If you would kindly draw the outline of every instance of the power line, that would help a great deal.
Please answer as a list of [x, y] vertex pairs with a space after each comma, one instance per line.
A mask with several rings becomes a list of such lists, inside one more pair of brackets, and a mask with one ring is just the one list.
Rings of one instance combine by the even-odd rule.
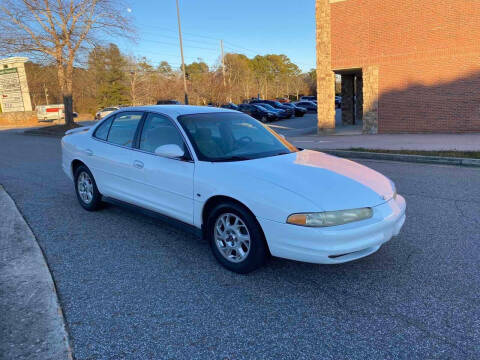
[[[176, 46], [179, 44], [170, 43], [156, 40], [144, 39], [143, 41], [155, 43], [167, 45]], [[218, 52], [218, 49], [208, 48], [203, 47], [195, 46], [188, 45], [188, 48], [193, 48], [205, 50], [209, 51], [213, 51]]]

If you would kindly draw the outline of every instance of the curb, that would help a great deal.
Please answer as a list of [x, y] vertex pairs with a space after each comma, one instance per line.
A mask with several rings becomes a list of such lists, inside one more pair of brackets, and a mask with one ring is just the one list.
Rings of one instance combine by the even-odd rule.
[[387, 153], [361, 152], [357, 151], [341, 150], [314, 149], [314, 150], [324, 152], [335, 156], [349, 158], [383, 160], [408, 162], [417, 163], [440, 164], [475, 167], [480, 167], [480, 159], [465, 158], [447, 157], [428, 156], [418, 155], [394, 154]]
[[29, 129], [27, 130], [26, 130], [18, 132], [18, 134], [30, 136], [40, 136], [51, 137], [60, 138], [64, 136], [66, 134], [56, 134], [39, 130], [37, 129]]
[[73, 358], [62, 310], [60, 306], [54, 282], [41, 249], [33, 233], [16, 206], [14, 202], [0, 184], [0, 211], [2, 218], [0, 225], [0, 291], [0, 312], [2, 316], [0, 323], [0, 357], [7, 359], [64, 359], [68, 360]]

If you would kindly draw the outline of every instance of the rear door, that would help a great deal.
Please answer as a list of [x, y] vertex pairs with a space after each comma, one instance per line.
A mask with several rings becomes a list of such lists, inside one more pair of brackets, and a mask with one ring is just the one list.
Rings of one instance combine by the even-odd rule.
[[[140, 133], [133, 160], [140, 167], [136, 169], [138, 176], [143, 176], [145, 183], [142, 187], [142, 194], [138, 197], [143, 206], [190, 224], [193, 224], [193, 189], [194, 163], [180, 131], [171, 119], [161, 114], [155, 113], [148, 113], [144, 120], [143, 127]], [[161, 145], [177, 144], [185, 151], [185, 158], [178, 159], [163, 157], [155, 154], [155, 150]]]
[[137, 200], [140, 190], [136, 184], [142, 180], [138, 178], [138, 170], [135, 166], [134, 161], [134, 153], [133, 146], [138, 127], [144, 113], [137, 111], [125, 111], [108, 118], [96, 130], [93, 136], [94, 140], [90, 142], [90, 148], [84, 150], [88, 159], [89, 166], [95, 178], [99, 190], [103, 195], [108, 196], [134, 204], [137, 204]]

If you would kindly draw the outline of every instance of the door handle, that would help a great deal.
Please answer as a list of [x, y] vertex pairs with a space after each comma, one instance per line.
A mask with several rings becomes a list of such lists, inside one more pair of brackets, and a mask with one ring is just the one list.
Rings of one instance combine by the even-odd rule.
[[135, 160], [133, 163], [133, 165], [135, 168], [142, 169], [144, 167], [144, 163], [138, 160]]
[[91, 149], [87, 149], [86, 148], [85, 153], [87, 156], [92, 156], [93, 155], [93, 151]]

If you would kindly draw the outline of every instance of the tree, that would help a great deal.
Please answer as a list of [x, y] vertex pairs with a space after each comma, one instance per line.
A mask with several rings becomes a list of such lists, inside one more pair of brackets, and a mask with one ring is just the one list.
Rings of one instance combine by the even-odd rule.
[[230, 98], [236, 102], [240, 102], [242, 97], [244, 99], [249, 97], [252, 78], [252, 72], [249, 58], [243, 54], [227, 53], [224, 58], [226, 72], [226, 76], [228, 81], [228, 94]]
[[97, 106], [104, 107], [118, 105], [125, 105], [129, 103], [127, 80], [126, 75], [129, 71], [126, 60], [118, 48], [114, 43], [106, 47], [97, 46], [89, 53], [89, 68], [94, 74], [96, 82], [96, 88]]
[[167, 76], [172, 76], [173, 72], [172, 68], [168, 62], [166, 61], [161, 61], [157, 68], [158, 72], [163, 75], [169, 77]]
[[129, 19], [122, 15], [124, 13], [122, 3], [114, 0], [3, 0], [0, 4], [0, 53], [11, 54], [29, 54], [53, 60], [56, 67], [58, 85], [63, 98], [65, 109], [65, 122], [68, 127], [73, 127], [73, 81], [74, 66], [84, 48], [90, 46], [103, 34], [115, 34], [123, 36], [133, 33]]
[[209, 68], [207, 64], [204, 62], [201, 61], [197, 62], [192, 62], [191, 64], [185, 65], [185, 71], [187, 78], [187, 79], [191, 79], [200, 74], [204, 74], [209, 72]]

